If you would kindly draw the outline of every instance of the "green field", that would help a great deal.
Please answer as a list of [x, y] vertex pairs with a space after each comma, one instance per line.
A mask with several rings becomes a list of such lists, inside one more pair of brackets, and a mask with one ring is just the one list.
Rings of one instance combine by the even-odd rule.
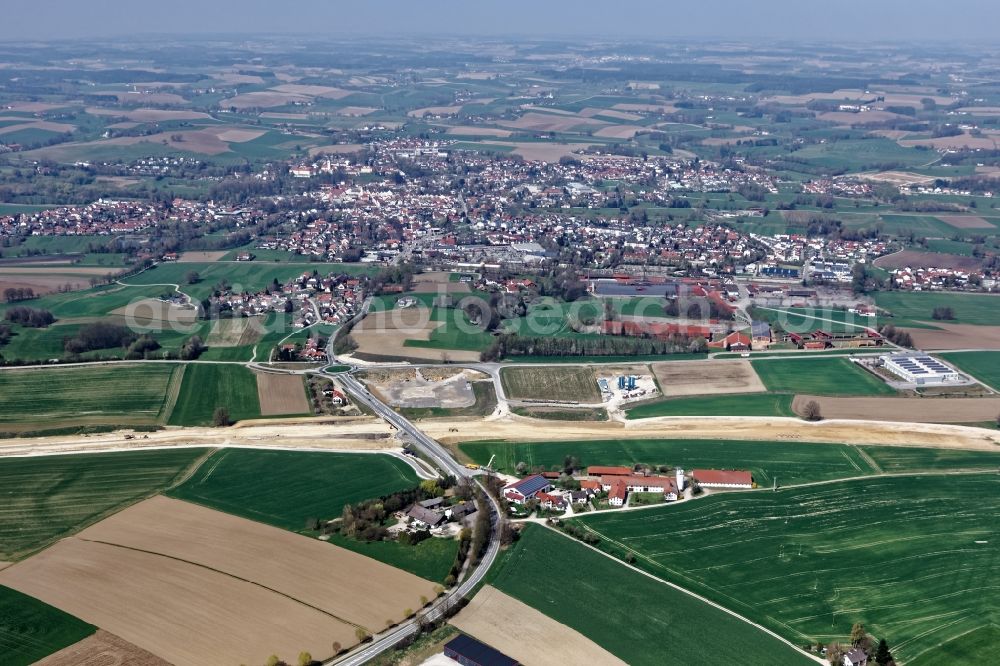
[[980, 351], [981, 352], [945, 353], [936, 355], [955, 366], [960, 370], [970, 373], [977, 379], [987, 384], [996, 390], [1000, 390], [1000, 351]]
[[[721, 493], [662, 509], [596, 514], [579, 521], [602, 536], [601, 548], [619, 555], [630, 550], [642, 568], [710, 598], [796, 642], [844, 640], [854, 622], [863, 622], [873, 635], [886, 638], [896, 658], [907, 664], [981, 664], [990, 662], [989, 639], [997, 636], [998, 591], [992, 580], [1000, 571], [995, 545], [1000, 537], [996, 516], [1000, 506], [1000, 476], [986, 475], [883, 477], [766, 492]], [[981, 639], [968, 646], [962, 636], [976, 631]], [[953, 645], [966, 654], [954, 660]]]
[[330, 536], [330, 543], [372, 558], [426, 579], [440, 583], [447, 577], [458, 551], [459, 542], [455, 539], [429, 538], [414, 546], [400, 544], [396, 541], [387, 541], [365, 542], [343, 536], [338, 533]]
[[592, 403], [601, 402], [601, 396], [592, 367], [585, 366], [549, 367], [539, 366], [537, 367], [510, 367], [501, 369], [501, 380], [506, 397], [515, 400], [522, 399], [546, 401], [558, 401]]
[[495, 587], [582, 634], [628, 663], [638, 666], [665, 664], [666, 653], [682, 655], [684, 663], [693, 665], [724, 664], [809, 664], [809, 659], [786, 645], [732, 616], [678, 590], [648, 578], [568, 538], [541, 526], [528, 524], [516, 545], [503, 553], [487, 578]]
[[484, 465], [495, 455], [494, 464], [498, 470], [512, 474], [518, 462], [547, 470], [561, 470], [567, 457], [576, 457], [581, 466], [600, 465], [632, 465], [638, 463], [675, 466], [687, 469], [700, 468], [743, 469], [751, 471], [757, 484], [770, 487], [776, 478], [780, 486], [886, 473], [950, 470], [995, 470], [1000, 468], [1000, 453], [911, 447], [888, 447], [778, 441], [744, 441], [637, 439], [536, 442], [485, 441], [460, 443], [459, 450], [474, 462]]
[[910, 326], [917, 322], [933, 326], [932, 313], [935, 307], [951, 307], [956, 320], [942, 323], [953, 323], [992, 326], [1000, 326], [1000, 296], [985, 294], [950, 293], [940, 292], [881, 292], [875, 295], [877, 306], [893, 313], [893, 318], [881, 317], [882, 323], [892, 323], [897, 326]]
[[43, 547], [134, 502], [145, 498], [171, 485], [206, 453], [204, 449], [182, 449], [0, 459], [0, 488], [5, 500], [0, 505], [0, 560], [15, 560]]
[[751, 361], [753, 367], [769, 392], [840, 396], [839, 395], [867, 396], [892, 395], [896, 392], [881, 380], [859, 368], [849, 360], [841, 358], [809, 358], [802, 357], [794, 359], [772, 359]]
[[339, 517], [343, 506], [415, 486], [419, 481], [412, 468], [402, 460], [388, 455], [236, 449], [226, 449], [217, 452], [186, 482], [170, 492], [170, 495], [292, 531], [305, 530], [307, 518], [330, 519]]
[[187, 365], [179, 395], [168, 421], [170, 425], [192, 426], [211, 425], [216, 407], [226, 407], [229, 411], [230, 419], [234, 421], [261, 417], [255, 374], [244, 366], [209, 363], [194, 363]]
[[166, 420], [171, 386], [184, 372], [184, 368], [176, 364], [118, 364], [103, 366], [60, 367], [0, 371], [0, 432], [10, 425], [14, 430], [28, 425], [35, 428], [65, 425], [134, 425], [162, 423]]
[[9, 588], [0, 586], [0, 651], [5, 666], [26, 666], [89, 636], [96, 631], [95, 627], [38, 600]]
[[460, 450], [476, 463], [485, 464], [496, 454], [495, 466], [502, 471], [512, 474], [518, 462], [524, 462], [530, 467], [540, 466], [548, 470], [561, 469], [567, 456], [576, 456], [582, 466], [597, 465], [631, 465], [637, 463], [674, 466], [686, 469], [700, 468], [745, 469], [752, 472], [757, 483], [770, 486], [776, 477], [780, 483], [786, 484], [842, 478], [875, 473], [855, 447], [849, 445], [778, 442], [638, 439], [538, 442], [516, 443], [503, 441], [467, 442], [460, 444]]
[[793, 395], [777, 393], [764, 393], [762, 394], [740, 394], [705, 396], [689, 398], [674, 398], [645, 403], [627, 410], [627, 419], [637, 419], [661, 416], [785, 416], [790, 417], [795, 415], [791, 408]]

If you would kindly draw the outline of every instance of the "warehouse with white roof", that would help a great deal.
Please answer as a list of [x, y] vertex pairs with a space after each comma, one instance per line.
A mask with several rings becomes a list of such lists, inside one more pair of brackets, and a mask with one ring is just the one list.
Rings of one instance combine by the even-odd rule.
[[881, 357], [885, 369], [907, 382], [919, 385], [934, 385], [958, 383], [966, 382], [966, 378], [953, 368], [942, 362], [925, 354], [915, 353], [903, 353], [897, 354], [885, 355]]

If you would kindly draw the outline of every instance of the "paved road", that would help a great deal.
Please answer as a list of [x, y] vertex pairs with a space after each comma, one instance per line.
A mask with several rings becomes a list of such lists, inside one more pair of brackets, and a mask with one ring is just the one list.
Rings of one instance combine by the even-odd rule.
[[[371, 395], [361, 382], [348, 373], [334, 374], [356, 403], [364, 405], [410, 439], [410, 446], [427, 456], [444, 472], [459, 478], [473, 479], [474, 473], [469, 469], [459, 464], [443, 446], [379, 400]], [[485, 576], [499, 552], [500, 542], [500, 507], [494, 498], [483, 488], [484, 494], [490, 504], [486, 507], [479, 506], [479, 510], [489, 510], [491, 520], [491, 536], [486, 551], [475, 569], [456, 587], [433, 603], [427, 610], [420, 613], [418, 617], [432, 622], [442, 617], [452, 605], [473, 591]], [[342, 657], [329, 660], [324, 665], [359, 666], [418, 632], [418, 619], [414, 618], [401, 624], [395, 628], [375, 636], [372, 642], [359, 647]]]

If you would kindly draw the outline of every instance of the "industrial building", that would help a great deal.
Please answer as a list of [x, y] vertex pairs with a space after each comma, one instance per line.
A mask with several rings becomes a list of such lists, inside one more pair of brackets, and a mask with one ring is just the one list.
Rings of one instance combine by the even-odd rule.
[[935, 385], [965, 382], [965, 377], [953, 368], [934, 358], [923, 354], [892, 354], [882, 356], [881, 360], [885, 369], [907, 382], [919, 385]]
[[444, 655], [465, 666], [519, 666], [519, 662], [491, 647], [467, 635], [459, 635], [444, 646]]

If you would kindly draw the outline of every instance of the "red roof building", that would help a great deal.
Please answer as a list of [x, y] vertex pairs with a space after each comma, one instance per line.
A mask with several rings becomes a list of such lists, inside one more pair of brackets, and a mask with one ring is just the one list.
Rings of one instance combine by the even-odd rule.
[[744, 488], [748, 489], [753, 487], [752, 474], [748, 471], [720, 470], [696, 470], [692, 471], [692, 477], [700, 486], [710, 488]]
[[632, 475], [633, 471], [631, 468], [622, 466], [589, 466], [587, 469], [587, 476], [627, 476]]

